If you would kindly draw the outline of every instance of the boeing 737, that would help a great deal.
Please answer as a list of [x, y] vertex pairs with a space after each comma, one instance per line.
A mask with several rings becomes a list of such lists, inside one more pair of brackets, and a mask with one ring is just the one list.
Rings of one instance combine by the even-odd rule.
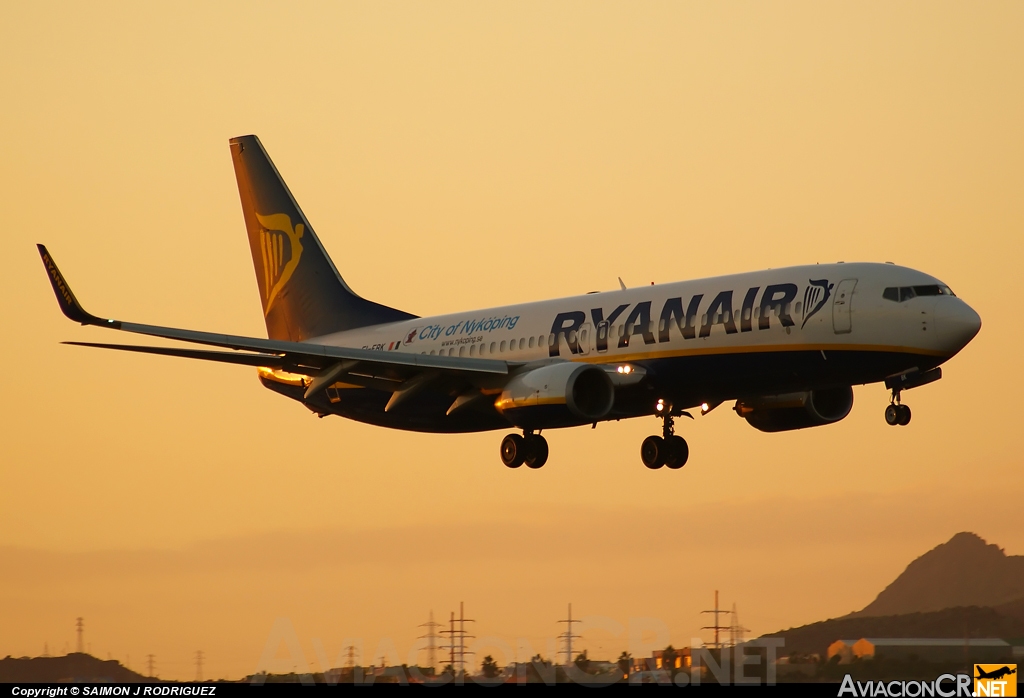
[[361, 298], [346, 284], [257, 137], [249, 135], [229, 141], [268, 339], [160, 327], [98, 317], [84, 311], [45, 246], [37, 246], [63, 314], [78, 323], [229, 350], [73, 342], [68, 344], [254, 366], [264, 387], [297, 401], [319, 416], [336, 415], [388, 428], [447, 433], [513, 429], [500, 443], [501, 461], [510, 468], [542, 468], [548, 457], [548, 445], [541, 431], [651, 415], [661, 417], [662, 431], [643, 440], [639, 454], [645, 467], [678, 469], [687, 462], [689, 448], [674, 428], [676, 418], [732, 401], [737, 415], [762, 432], [778, 432], [832, 424], [845, 418], [853, 407], [853, 385], [883, 383], [890, 395], [884, 421], [892, 426], [909, 424], [911, 409], [901, 401], [901, 392], [940, 379], [940, 366], [966, 346], [981, 328], [980, 316], [941, 281], [925, 273], [887, 263], [817, 264], [631, 288], [537, 302], [430, 317], [419, 316]]

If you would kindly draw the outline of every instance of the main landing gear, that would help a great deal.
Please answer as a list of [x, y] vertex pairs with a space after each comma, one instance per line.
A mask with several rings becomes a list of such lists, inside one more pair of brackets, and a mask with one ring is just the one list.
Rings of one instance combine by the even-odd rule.
[[911, 420], [911, 411], [909, 406], [900, 403], [900, 390], [893, 390], [890, 403], [885, 410], [885, 420], [888, 425], [893, 426], [906, 426]]
[[504, 465], [510, 468], [517, 468], [525, 463], [530, 469], [540, 469], [546, 462], [549, 453], [547, 441], [540, 434], [535, 434], [530, 430], [525, 430], [523, 435], [515, 434], [509, 434], [505, 436], [501, 443], [500, 449], [501, 459]]
[[[663, 422], [663, 436], [652, 435], [646, 438], [641, 444], [641, 458], [645, 466], [650, 469], [658, 469], [665, 465], [671, 469], [678, 469], [683, 467], [687, 462], [689, 451], [687, 442], [681, 437], [674, 434], [674, 416], [670, 408], [666, 406], [661, 409]], [[678, 414], [689, 416], [686, 412]], [[659, 402], [659, 407], [663, 404]]]

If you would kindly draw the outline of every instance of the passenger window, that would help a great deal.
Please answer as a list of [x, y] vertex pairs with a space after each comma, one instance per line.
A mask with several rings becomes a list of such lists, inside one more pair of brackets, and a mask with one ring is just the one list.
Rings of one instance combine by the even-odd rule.
[[794, 307], [795, 308], [794, 312], [798, 315], [801, 314], [802, 308], [802, 302], [797, 301]]
[[576, 340], [577, 335], [575, 330], [570, 330], [568, 336], [568, 343], [573, 344], [577, 341]]
[[528, 345], [530, 349], [533, 349], [535, 345], [535, 339], [532, 335], [529, 339], [529, 345]]
[[460, 346], [458, 352], [458, 356], [461, 357], [464, 355], [465, 346]]
[[899, 302], [899, 289], [896, 287], [889, 287], [883, 290], [883, 298], [892, 301]]
[[470, 350], [469, 354], [471, 357], [476, 355], [477, 347], [475, 344], [470, 346]]
[[496, 343], [491, 341], [489, 349], [489, 353], [493, 354], [496, 350]]
[[519, 346], [520, 350], [522, 350], [526, 348], [526, 339], [524, 338], [520, 338], [519, 342]]
[[500, 342], [500, 346], [499, 351], [503, 353], [506, 349], [506, 342], [507, 341], [503, 340]]
[[435, 350], [430, 350], [429, 354], [432, 356], [435, 355]]
[[708, 323], [708, 316], [706, 313], [702, 315], [701, 320], [701, 325], [705, 327]]

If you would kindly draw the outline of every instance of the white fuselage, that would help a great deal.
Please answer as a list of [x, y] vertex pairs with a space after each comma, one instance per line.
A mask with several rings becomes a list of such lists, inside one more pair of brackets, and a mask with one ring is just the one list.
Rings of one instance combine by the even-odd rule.
[[[428, 317], [332, 334], [311, 341], [323, 344], [392, 351], [502, 359], [511, 362], [530, 362], [559, 356], [565, 359], [601, 363], [616, 363], [699, 355], [802, 350], [843, 350], [902, 352], [940, 357], [940, 362], [957, 353], [978, 331], [981, 319], [965, 302], [947, 293], [920, 296], [901, 301], [883, 298], [885, 288], [945, 286], [938, 279], [909, 268], [877, 263], [836, 263], [784, 268], [626, 289], [516, 305]], [[796, 293], [787, 293], [786, 286], [795, 286]]]

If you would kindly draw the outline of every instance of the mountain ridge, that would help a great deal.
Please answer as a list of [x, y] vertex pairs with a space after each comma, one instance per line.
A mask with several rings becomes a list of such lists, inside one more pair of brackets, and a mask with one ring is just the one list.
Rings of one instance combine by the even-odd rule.
[[885, 616], [930, 612], [957, 607], [995, 607], [1024, 598], [1024, 556], [1009, 556], [997, 545], [988, 543], [975, 533], [961, 532], [912, 561], [898, 577], [877, 595], [875, 599], [862, 610], [853, 613], [848, 617]]

